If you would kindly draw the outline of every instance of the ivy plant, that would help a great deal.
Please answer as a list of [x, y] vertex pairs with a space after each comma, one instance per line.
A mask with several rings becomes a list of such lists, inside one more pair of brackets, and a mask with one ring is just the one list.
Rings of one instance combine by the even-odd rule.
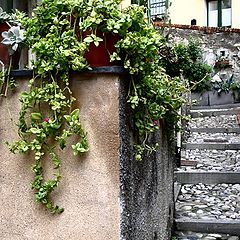
[[[135, 129], [135, 158], [141, 161], [143, 154], [150, 154], [156, 150], [158, 145], [150, 141], [153, 132], [159, 128], [159, 119], [173, 119], [172, 125], [180, 118], [177, 112], [184, 100], [182, 95], [186, 90], [182, 80], [179, 75], [171, 77], [159, 60], [167, 57], [166, 48], [166, 39], [159, 34], [154, 28], [145, 21], [145, 8], [133, 5], [124, 10], [119, 9], [119, 0], [95, 0], [91, 1], [79, 0], [44, 0], [34, 11], [33, 18], [22, 18], [22, 23], [26, 30], [25, 36], [27, 44], [37, 56], [34, 66], [34, 76], [29, 83], [29, 90], [21, 94], [20, 100], [22, 105], [19, 117], [19, 140], [13, 143], [9, 143], [9, 147], [12, 152], [26, 153], [32, 150], [36, 159], [32, 169], [35, 175], [32, 186], [35, 192], [36, 201], [43, 204], [53, 213], [60, 213], [64, 210], [60, 206], [55, 206], [51, 198], [51, 193], [58, 186], [61, 179], [60, 167], [61, 161], [57, 153], [59, 148], [64, 149], [67, 143], [67, 139], [73, 135], [79, 136], [79, 141], [72, 145], [73, 155], [82, 154], [88, 151], [87, 136], [80, 122], [79, 109], [72, 109], [75, 99], [72, 95], [69, 77], [72, 70], [79, 71], [86, 69], [91, 69], [85, 57], [91, 43], [97, 46], [104, 40], [106, 33], [118, 34], [119, 39], [115, 45], [115, 50], [110, 56], [111, 61], [120, 60], [130, 76], [129, 90], [127, 100], [132, 111]], [[53, 179], [47, 180], [44, 177], [43, 162], [47, 159], [51, 159], [55, 171]], [[103, 32], [103, 37], [97, 36], [97, 31]]]
[[206, 91], [211, 89], [211, 75], [213, 71], [212, 67], [208, 64], [203, 61], [203, 53], [200, 44], [197, 40], [191, 39], [187, 44], [182, 42], [176, 43], [166, 46], [165, 51], [167, 53], [167, 57], [162, 56], [160, 61], [162, 66], [166, 69], [167, 74], [173, 77], [182, 75], [186, 79], [188, 80], [191, 90], [197, 92], [201, 92]]

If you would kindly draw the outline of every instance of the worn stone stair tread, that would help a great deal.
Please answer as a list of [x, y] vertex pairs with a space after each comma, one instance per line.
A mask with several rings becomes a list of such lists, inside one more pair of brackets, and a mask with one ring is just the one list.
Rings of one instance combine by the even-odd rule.
[[199, 172], [193, 171], [186, 171], [178, 170], [180, 171], [175, 171], [174, 176], [176, 181], [182, 184], [195, 184], [199, 183], [208, 184], [219, 184], [223, 183], [230, 184], [236, 184], [240, 183], [240, 172], [229, 172], [209, 171], [203, 171]]
[[190, 128], [189, 131], [191, 132], [206, 133], [240, 133], [240, 127], [238, 128]]
[[203, 141], [205, 143], [227, 143], [230, 141], [228, 139], [224, 138], [204, 138]]
[[212, 233], [216, 233], [234, 235], [240, 235], [240, 220], [221, 220], [203, 219], [205, 220], [200, 219], [180, 218], [179, 219], [175, 219], [175, 225], [177, 230], [180, 231], [191, 231], [195, 232]]
[[236, 107], [238, 108], [221, 109], [212, 109], [190, 110], [190, 114], [193, 118], [200, 117], [212, 116], [227, 115], [238, 115], [236, 114], [240, 113], [240, 107]]
[[183, 146], [182, 147], [186, 149], [208, 149], [225, 150], [240, 150], [240, 143], [185, 143], [181, 145]]
[[205, 106], [207, 105], [203, 106], [194, 105], [190, 108], [193, 110], [209, 109], [227, 109], [236, 108], [240, 108], [240, 103], [235, 103], [231, 104], [227, 104], [217, 105]]

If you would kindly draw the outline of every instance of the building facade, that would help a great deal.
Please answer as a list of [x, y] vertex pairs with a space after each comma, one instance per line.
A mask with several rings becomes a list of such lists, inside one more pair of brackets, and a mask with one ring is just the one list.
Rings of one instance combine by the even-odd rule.
[[225, 27], [240, 28], [240, 0], [150, 0], [151, 16], [153, 20], [162, 20], [164, 16], [168, 13], [170, 19], [172, 24], [178, 24], [193, 25], [215, 27]]

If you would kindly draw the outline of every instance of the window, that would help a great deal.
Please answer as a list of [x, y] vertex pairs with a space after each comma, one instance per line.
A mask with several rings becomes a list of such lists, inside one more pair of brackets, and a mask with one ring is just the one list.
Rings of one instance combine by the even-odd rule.
[[151, 19], [156, 20], [164, 20], [165, 17], [167, 12], [168, 1], [166, 0], [151, 0], [149, 1], [150, 5], [150, 11]]
[[212, 0], [214, 1], [209, 0], [207, 4], [208, 12], [208, 26], [213, 27], [223, 27], [221, 26], [231, 27], [232, 17], [231, 0]]

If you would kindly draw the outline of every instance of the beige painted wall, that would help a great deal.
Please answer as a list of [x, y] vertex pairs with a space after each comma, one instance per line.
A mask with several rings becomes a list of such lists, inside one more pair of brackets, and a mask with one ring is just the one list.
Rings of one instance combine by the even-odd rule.
[[[204, 0], [171, 0], [172, 4], [169, 10], [170, 12], [171, 23], [174, 24], [183, 24], [190, 25], [192, 19], [196, 19], [197, 21], [197, 25], [200, 26], [206, 26], [207, 24], [207, 14], [206, 1]], [[236, 28], [240, 28], [240, 1], [238, 0], [232, 0], [232, 27]]]
[[[81, 120], [88, 134], [90, 149], [89, 153], [83, 157], [74, 157], [70, 147], [61, 153], [62, 161], [62, 172], [63, 178], [57, 191], [53, 193], [54, 202], [66, 209], [61, 215], [52, 215], [46, 211], [44, 207], [34, 202], [34, 196], [30, 184], [33, 179], [31, 168], [33, 161], [31, 157], [10, 153], [4, 142], [17, 139], [17, 133], [16, 122], [20, 106], [17, 93], [6, 100], [1, 101], [0, 116], [0, 132], [1, 136], [0, 149], [1, 160], [0, 165], [0, 240], [104, 240], [116, 240], [120, 238], [119, 168], [119, 116], [118, 112], [119, 106], [118, 100], [119, 94], [119, 78], [114, 75], [98, 75], [75, 76], [73, 83], [74, 95], [77, 99], [76, 106], [81, 107]], [[27, 81], [23, 80], [17, 82], [21, 90], [26, 89]], [[10, 122], [12, 116], [14, 123]]]
[[240, 1], [238, 0], [232, 0], [232, 27], [235, 28], [240, 28]]
[[131, 0], [123, 0], [121, 3], [121, 8], [123, 9], [131, 5]]
[[183, 24], [190, 25], [192, 19], [196, 19], [197, 21], [197, 25], [205, 25], [205, 17], [206, 13], [205, 6], [205, 1], [203, 0], [171, 0], [172, 4], [170, 8], [170, 13], [171, 23], [176, 24]]

